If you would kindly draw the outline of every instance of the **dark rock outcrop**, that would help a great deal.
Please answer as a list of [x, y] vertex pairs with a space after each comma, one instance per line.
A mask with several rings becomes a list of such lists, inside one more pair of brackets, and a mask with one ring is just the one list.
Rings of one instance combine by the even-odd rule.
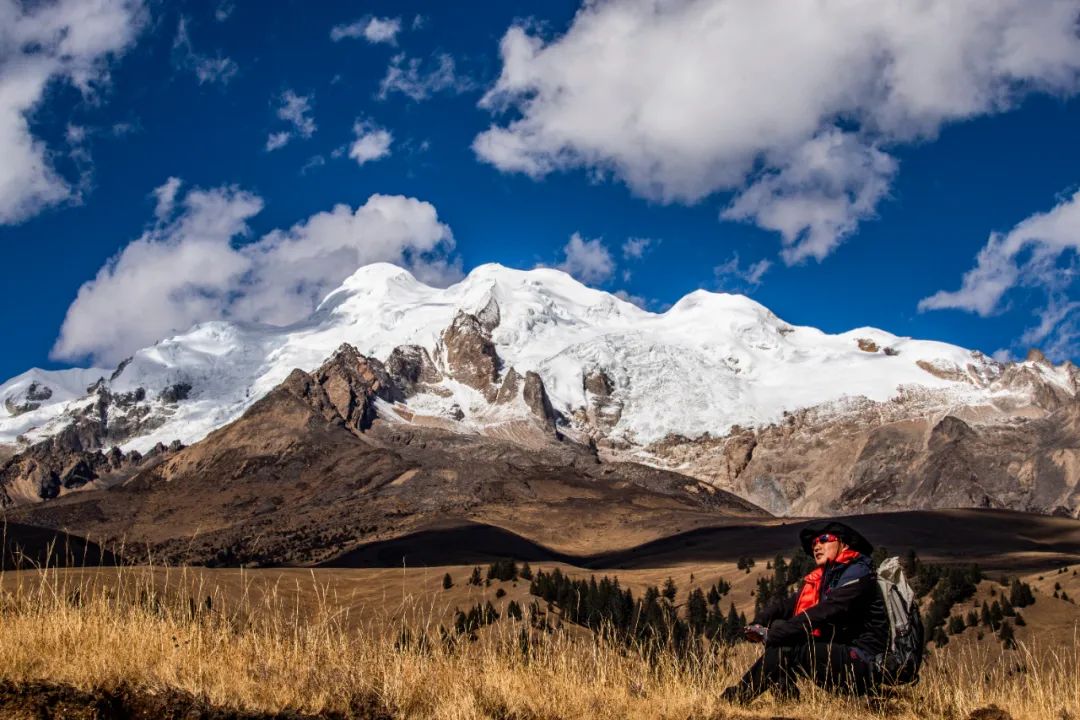
[[488, 330], [475, 315], [462, 312], [458, 312], [450, 326], [441, 335], [441, 348], [444, 354], [445, 365], [447, 374], [454, 379], [480, 391], [490, 400], [494, 400], [496, 389], [494, 385], [499, 375], [500, 361]]
[[606, 433], [616, 426], [621, 418], [623, 410], [623, 403], [614, 397], [615, 383], [604, 369], [596, 368], [587, 373], [583, 379], [583, 385], [587, 394], [586, 421], [594, 428], [601, 433]]
[[547, 428], [554, 431], [556, 426], [557, 416], [548, 396], [542, 378], [536, 373], [532, 371], [527, 371], [525, 378], [522, 394], [523, 399], [536, 418]]
[[426, 349], [418, 345], [405, 345], [394, 348], [386, 362], [386, 369], [393, 381], [406, 397], [410, 396], [425, 385], [438, 383], [442, 377]]
[[[81, 434], [74, 428], [68, 428], [56, 435], [35, 444], [12, 457], [0, 467], [0, 505], [10, 507], [20, 500], [47, 500], [100, 479], [109, 479], [119, 474], [128, 474], [142, 466], [145, 459], [155, 456], [153, 452], [144, 457], [136, 451], [124, 453], [115, 446], [106, 453], [93, 446], [85, 447]], [[156, 455], [160, 457], [180, 450], [183, 446], [177, 441], [168, 447], [162, 445]]]
[[35, 381], [31, 383], [23, 394], [6, 397], [4, 402], [5, 408], [13, 417], [38, 409], [43, 401], [50, 399], [53, 394], [52, 389]]
[[184, 382], [179, 382], [168, 386], [159, 393], [158, 398], [161, 402], [169, 404], [175, 404], [188, 398], [193, 387], [190, 383]]
[[510, 368], [506, 373], [494, 399], [495, 404], [500, 405], [506, 404], [517, 398], [520, 392], [523, 379], [519, 373], [514, 368]]
[[405, 396], [393, 381], [385, 366], [378, 360], [361, 355], [352, 345], [345, 344], [340, 347], [329, 360], [311, 375], [311, 379], [320, 386], [329, 402], [348, 426], [360, 431], [368, 429], [376, 417], [375, 400], [380, 399], [393, 403], [405, 400]]

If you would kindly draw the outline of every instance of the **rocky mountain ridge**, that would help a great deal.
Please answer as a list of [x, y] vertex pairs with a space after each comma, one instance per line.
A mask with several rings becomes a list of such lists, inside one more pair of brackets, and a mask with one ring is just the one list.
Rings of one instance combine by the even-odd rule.
[[[613, 548], [660, 537], [673, 526], [694, 528], [738, 518], [765, 518], [768, 513], [741, 499], [688, 476], [634, 463], [601, 463], [593, 448], [559, 436], [544, 411], [542, 381], [534, 380], [533, 401], [525, 400], [530, 380], [498, 388], [510, 402], [523, 403], [533, 415], [516, 421], [513, 439], [447, 430], [452, 419], [406, 417], [401, 379], [380, 362], [345, 344], [312, 373], [297, 369], [235, 420], [188, 447], [168, 449], [143, 466], [101, 468], [103, 481], [46, 501], [9, 508], [8, 517], [38, 527], [66, 528], [111, 547], [122, 545], [170, 562], [202, 564], [304, 564], [327, 561], [365, 542], [396, 538], [425, 527], [456, 520], [494, 525], [570, 550], [594, 546], [599, 532]], [[36, 452], [52, 449], [50, 438], [7, 463], [5, 472], [19, 472]]]
[[[193, 443], [238, 418], [298, 369], [316, 376], [338, 361], [324, 389], [336, 413], [362, 433], [380, 417], [391, 423], [505, 440], [534, 451], [559, 438], [597, 451], [599, 459], [656, 465], [701, 479], [781, 515], [888, 509], [952, 507], [1000, 507], [1072, 515], [1078, 512], [1075, 416], [1080, 373], [1070, 362], [1056, 367], [1035, 350], [1024, 362], [1006, 363], [954, 346], [905, 338], [866, 328], [835, 336], [788, 324], [748, 298], [696, 291], [662, 314], [649, 313], [552, 270], [516, 271], [485, 265], [446, 291], [427, 287], [398, 267], [379, 265], [362, 268], [326, 299], [308, 322], [282, 330], [210, 322], [141, 351], [79, 396], [68, 379], [50, 384], [50, 374], [35, 370], [0, 386], [0, 439], [19, 454], [2, 467], [0, 486], [23, 488], [5, 502], [27, 502], [36, 481], [43, 499], [79, 486], [83, 474], [66, 472], [77, 458], [65, 456], [44, 483], [26, 461], [52, 437], [78, 435], [78, 452], [144, 453], [158, 444]], [[356, 386], [377, 388], [369, 397], [350, 396]]]

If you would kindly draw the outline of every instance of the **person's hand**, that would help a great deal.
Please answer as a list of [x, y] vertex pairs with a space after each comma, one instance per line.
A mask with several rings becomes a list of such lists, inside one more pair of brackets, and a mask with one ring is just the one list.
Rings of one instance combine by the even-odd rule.
[[755, 623], [747, 626], [743, 629], [745, 639], [751, 642], [760, 643], [765, 641], [769, 629], [760, 624]]

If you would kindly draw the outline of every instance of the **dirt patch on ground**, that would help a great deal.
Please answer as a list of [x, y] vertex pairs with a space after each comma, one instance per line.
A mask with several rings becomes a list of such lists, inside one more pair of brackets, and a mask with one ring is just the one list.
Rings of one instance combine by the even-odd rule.
[[39, 682], [21, 683], [0, 682], [0, 716], [8, 720], [392, 720], [392, 715], [383, 709], [375, 698], [359, 698], [347, 713], [322, 713], [315, 715], [293, 712], [259, 713], [212, 706], [204, 700], [175, 689], [153, 691], [123, 686], [111, 689], [80, 690], [71, 686]]

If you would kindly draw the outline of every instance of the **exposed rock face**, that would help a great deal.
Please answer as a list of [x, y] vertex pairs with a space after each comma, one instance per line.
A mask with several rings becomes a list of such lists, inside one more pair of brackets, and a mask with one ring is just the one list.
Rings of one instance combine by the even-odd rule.
[[857, 341], [858, 348], [863, 352], [874, 353], [878, 352], [879, 348], [878, 344], [871, 339], [867, 338], [858, 338]]
[[606, 433], [617, 425], [622, 414], [623, 408], [623, 403], [613, 396], [615, 385], [610, 376], [602, 369], [597, 368], [584, 375], [583, 383], [587, 398], [586, 415], [586, 422], [602, 434]]
[[501, 310], [494, 296], [490, 296], [486, 304], [476, 315], [481, 326], [489, 333], [493, 331], [501, 323]]
[[441, 381], [442, 377], [432, 360], [427, 350], [421, 346], [415, 345], [397, 346], [391, 353], [386, 363], [386, 369], [390, 376], [407, 398], [426, 385], [432, 385]]
[[606, 398], [610, 396], [614, 389], [614, 383], [604, 370], [597, 368], [586, 374], [583, 380], [584, 389], [588, 392], [598, 397]]
[[454, 379], [482, 392], [489, 400], [493, 400], [496, 393], [494, 384], [498, 378], [500, 362], [488, 330], [475, 315], [459, 312], [449, 327], [443, 332], [441, 340], [447, 374]]
[[171, 404], [175, 404], [188, 398], [192, 389], [192, 384], [185, 382], [179, 382], [171, 385], [162, 390], [158, 397], [161, 402]]
[[134, 450], [125, 454], [114, 446], [107, 454], [94, 447], [86, 447], [77, 428], [72, 427], [17, 454], [0, 466], [0, 506], [9, 507], [20, 502], [31, 502], [55, 498], [67, 491], [80, 488], [96, 480], [109, 478], [135, 470], [150, 460], [183, 448], [177, 442], [169, 448], [161, 447], [144, 456]]
[[[999, 381], [1001, 385], [1010, 389], [1030, 393], [1033, 405], [1048, 411], [1054, 411], [1071, 401], [1075, 397], [1077, 389], [1074, 384], [1072, 395], [1059, 386], [1047, 383], [1037, 369], [1022, 365], [1012, 365], [1003, 371]], [[1042, 357], [1040, 351], [1034, 350], [1032, 352]], [[1048, 364], [1044, 357], [1038, 362]]]
[[505, 375], [494, 400], [495, 404], [500, 405], [504, 405], [511, 402], [516, 399], [521, 391], [521, 387], [523, 380], [514, 368], [510, 368]]
[[146, 392], [142, 387], [125, 393], [112, 394], [105, 382], [99, 382], [93, 388], [94, 394], [93, 401], [80, 410], [74, 412], [74, 420], [65, 431], [77, 433], [83, 446], [88, 450], [99, 449], [124, 442], [132, 437], [146, 433], [162, 425], [166, 418], [154, 412], [150, 404], [146, 402]]
[[746, 468], [753, 456], [753, 452], [757, 445], [757, 441], [753, 432], [741, 432], [736, 428], [730, 435], [723, 448], [724, 472], [728, 478], [737, 479]]
[[52, 397], [53, 393], [51, 388], [33, 381], [27, 388], [21, 397], [15, 396], [6, 398], [4, 403], [5, 407], [12, 416], [17, 416], [36, 409], [40, 407], [42, 401], [47, 400]]
[[535, 416], [550, 430], [555, 431], [557, 417], [546, 391], [543, 381], [537, 373], [530, 371], [526, 373], [522, 395], [525, 402]]
[[1025, 359], [1030, 362], [1036, 362], [1046, 366], [1053, 366], [1043, 352], [1037, 348], [1030, 348]]
[[850, 407], [812, 410], [789, 414], [784, 423], [751, 430], [736, 429], [726, 438], [673, 438], [649, 448], [654, 457], [751, 500], [771, 511], [783, 515], [843, 514], [892, 510], [966, 507], [1006, 508], [1080, 517], [1080, 401], [1072, 400], [1044, 417], [987, 421], [969, 410], [967, 419], [953, 415], [918, 414], [917, 407], [900, 402], [885, 403], [853, 402]]
[[325, 394], [328, 401], [340, 416], [350, 427], [364, 432], [376, 418], [375, 399], [380, 398], [388, 402], [404, 401], [404, 395], [394, 383], [382, 362], [361, 355], [353, 346], [345, 344], [341, 346], [328, 361], [311, 376]]

